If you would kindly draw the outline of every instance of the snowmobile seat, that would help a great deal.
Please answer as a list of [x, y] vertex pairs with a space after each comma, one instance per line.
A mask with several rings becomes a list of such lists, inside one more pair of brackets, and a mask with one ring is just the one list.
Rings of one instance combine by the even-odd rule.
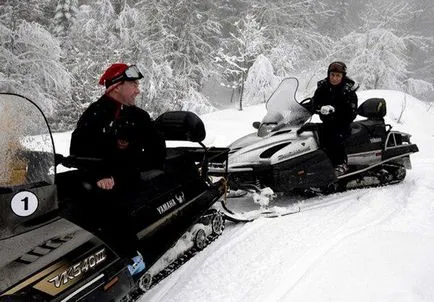
[[382, 149], [383, 143], [386, 137], [387, 129], [384, 121], [384, 117], [386, 114], [386, 101], [382, 98], [370, 98], [365, 101], [358, 107], [357, 111], [358, 115], [367, 118], [364, 120], [356, 121], [351, 124], [351, 133], [346, 142], [347, 152], [351, 153], [354, 152], [367, 151], [379, 149]]
[[[166, 168], [166, 173], [172, 174], [178, 179], [184, 181], [189, 178], [196, 179], [198, 172], [195, 162], [202, 160], [205, 147], [202, 143], [206, 136], [205, 126], [200, 118], [192, 112], [186, 111], [170, 111], [162, 114], [155, 121], [157, 129], [163, 134], [165, 140], [180, 141], [187, 141], [199, 143], [202, 146], [198, 148], [192, 147], [186, 147], [168, 148], [165, 162]], [[199, 156], [201, 160], [197, 160]]]
[[351, 125], [351, 137], [358, 140], [365, 140], [370, 138], [371, 137], [384, 137], [386, 132], [386, 128], [384, 122], [385, 121], [378, 120], [374, 120], [366, 119], [368, 120], [364, 120], [353, 122]]
[[142, 171], [140, 174], [140, 178], [141, 180], [146, 182], [158, 177], [159, 176], [165, 173], [164, 172], [163, 170], [155, 169], [151, 169], [153, 170]]
[[383, 119], [379, 119], [374, 119], [376, 120], [371, 119], [363, 120], [359, 122], [362, 125], [367, 128], [368, 132], [370, 138], [376, 137], [376, 138], [380, 137], [383, 141], [384, 140], [386, 133], [386, 127]]
[[351, 134], [346, 140], [345, 144], [347, 148], [347, 152], [351, 153], [357, 150], [369, 151], [370, 150], [381, 149], [386, 136], [386, 127], [384, 123], [383, 119], [367, 119], [354, 122], [351, 125]]

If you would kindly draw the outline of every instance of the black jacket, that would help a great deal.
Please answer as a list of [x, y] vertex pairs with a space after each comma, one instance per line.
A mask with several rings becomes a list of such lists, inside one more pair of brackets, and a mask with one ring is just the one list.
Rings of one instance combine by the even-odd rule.
[[[76, 129], [72, 133], [70, 149], [70, 154], [79, 157], [102, 159], [102, 163], [89, 169], [96, 180], [106, 177], [122, 178], [126, 175], [132, 175], [148, 169], [163, 169], [166, 152], [165, 141], [156, 129], [154, 123], [147, 112], [135, 106], [125, 106], [104, 94], [99, 100], [91, 104], [85, 111], [78, 121]], [[119, 140], [126, 141], [129, 145], [125, 148], [119, 147]]]
[[358, 86], [356, 86], [354, 81], [347, 77], [344, 77], [342, 82], [339, 86], [334, 86], [330, 84], [327, 78], [318, 82], [318, 86], [314, 94], [313, 101], [314, 110], [318, 113], [323, 105], [330, 105], [335, 108], [335, 112], [328, 115], [319, 115], [324, 124], [332, 124], [337, 127], [343, 129], [348, 127], [357, 115], [358, 99], [356, 93]]

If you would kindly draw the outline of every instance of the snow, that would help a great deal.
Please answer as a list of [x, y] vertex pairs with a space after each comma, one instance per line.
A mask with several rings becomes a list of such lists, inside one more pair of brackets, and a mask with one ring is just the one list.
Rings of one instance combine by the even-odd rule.
[[[311, 199], [299, 203], [302, 212], [293, 215], [272, 219], [262, 218], [250, 223], [233, 224], [227, 221], [226, 229], [220, 237], [167, 278], [149, 291], [140, 301], [334, 301], [434, 301], [434, 218], [434, 114], [426, 109], [429, 105], [398, 91], [372, 90], [358, 92], [360, 102], [371, 97], [384, 97], [387, 102], [387, 113], [386, 122], [391, 124], [395, 130], [411, 133], [413, 142], [417, 144], [420, 151], [411, 157], [413, 168], [402, 183], [378, 188], [360, 189]], [[207, 131], [206, 146], [225, 146], [241, 136], [254, 131], [251, 125], [253, 121], [261, 120], [265, 113], [265, 104], [246, 107], [241, 111], [234, 108], [202, 115]], [[55, 135], [57, 151], [67, 153], [70, 132]], [[405, 112], [400, 113], [405, 104]]]

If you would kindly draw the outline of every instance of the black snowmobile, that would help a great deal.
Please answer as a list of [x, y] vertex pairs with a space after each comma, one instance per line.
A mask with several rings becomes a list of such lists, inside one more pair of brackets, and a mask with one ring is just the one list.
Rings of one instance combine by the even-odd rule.
[[80, 167], [95, 163], [95, 159], [65, 157], [55, 154], [52, 135], [42, 111], [31, 101], [19, 95], [0, 94], [0, 116], [1, 134], [0, 159], [0, 202], [2, 209], [0, 213], [0, 301], [132, 301], [159, 281], [222, 233], [224, 226], [224, 218], [221, 212], [212, 207], [225, 191], [224, 179], [209, 180], [207, 169], [209, 163], [221, 163], [227, 160], [228, 148], [206, 148], [201, 142], [206, 135], [202, 121], [194, 114], [187, 112], [168, 112], [157, 119], [158, 126], [168, 140], [186, 140], [199, 143], [201, 147], [178, 147], [168, 148], [166, 170], [143, 175], [147, 186], [139, 190], [142, 200], [121, 200], [131, 205], [126, 212], [118, 215], [128, 215], [139, 243], [136, 250], [141, 253], [146, 267], [139, 275], [132, 276], [126, 263], [110, 245], [109, 240], [104, 241], [96, 235], [103, 232], [93, 221], [98, 212], [86, 213], [86, 207], [79, 198], [85, 198], [90, 186], [82, 180], [80, 169], [57, 173], [56, 166]]
[[[326, 193], [353, 188], [388, 184], [401, 181], [406, 177], [406, 170], [411, 168], [409, 155], [418, 151], [418, 147], [410, 142], [410, 135], [399, 131], [392, 131], [390, 124], [385, 124], [386, 104], [384, 99], [375, 98], [366, 100], [358, 109], [358, 115], [365, 118], [352, 123], [350, 136], [346, 142], [349, 171], [345, 174], [337, 177], [330, 161], [320, 144], [321, 124], [308, 122], [314, 113], [312, 109], [312, 102], [310, 98], [297, 103], [296, 96], [299, 81], [295, 78], [285, 78], [266, 102], [267, 113], [261, 122], [254, 122], [253, 126], [258, 131], [237, 140], [230, 145], [228, 168], [229, 176], [229, 185], [232, 190], [254, 188], [258, 191], [262, 188], [269, 187], [275, 192], [296, 193], [311, 193], [319, 192]], [[223, 171], [215, 166], [211, 172], [217, 176]]]

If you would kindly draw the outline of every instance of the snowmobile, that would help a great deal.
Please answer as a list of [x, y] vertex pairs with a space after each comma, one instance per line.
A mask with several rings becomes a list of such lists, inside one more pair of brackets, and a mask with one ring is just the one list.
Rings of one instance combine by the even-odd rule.
[[[326, 153], [321, 147], [321, 123], [310, 122], [314, 112], [311, 97], [297, 103], [296, 95], [299, 84], [297, 78], [284, 78], [265, 104], [268, 111], [261, 122], [254, 122], [253, 126], [257, 131], [238, 139], [230, 145], [228, 168], [229, 177], [228, 181], [231, 190], [254, 188], [258, 191], [265, 187], [271, 188], [273, 192], [312, 194], [317, 192], [328, 193], [369, 186], [384, 185], [402, 181], [406, 175], [406, 169], [411, 169], [410, 155], [418, 151], [417, 145], [411, 143], [409, 134], [392, 130], [392, 126], [385, 123], [386, 103], [384, 99], [378, 98], [368, 99], [359, 106], [358, 115], [364, 119], [354, 121], [351, 126], [351, 133], [346, 142], [349, 172], [337, 177], [333, 166]], [[210, 170], [213, 175], [222, 174], [222, 167], [216, 166]], [[287, 213], [298, 212], [293, 209]]]
[[[103, 232], [93, 221], [97, 215], [102, 215], [82, 202], [81, 198], [91, 202], [88, 195], [90, 184], [82, 181], [80, 169], [71, 169], [58, 173], [58, 164], [71, 168], [95, 164], [96, 159], [65, 157], [55, 152], [52, 134], [42, 111], [35, 103], [22, 96], [11, 94], [0, 94], [0, 135], [2, 143], [0, 147], [0, 202], [2, 209], [0, 213], [0, 301], [133, 301], [169, 274], [222, 233], [225, 224], [224, 215], [212, 206], [225, 192], [225, 180], [208, 177], [208, 164], [227, 161], [228, 148], [207, 148], [202, 142], [205, 136], [205, 129], [201, 120], [191, 112], [166, 112], [155, 121], [166, 139], [195, 142], [201, 146], [167, 148], [166, 170], [144, 175], [145, 187], [139, 189], [141, 200], [135, 200], [124, 215], [132, 222], [134, 235], [138, 239], [137, 251], [142, 255], [145, 269], [137, 275], [131, 275], [126, 262], [108, 241], [97, 235]], [[169, 178], [161, 177], [168, 174]]]

